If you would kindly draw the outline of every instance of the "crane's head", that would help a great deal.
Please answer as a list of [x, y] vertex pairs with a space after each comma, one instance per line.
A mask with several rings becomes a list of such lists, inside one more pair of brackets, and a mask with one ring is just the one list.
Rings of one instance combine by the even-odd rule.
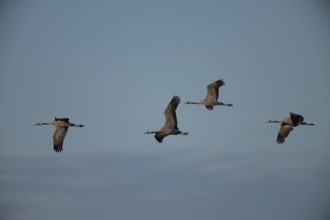
[[188, 101], [183, 104], [199, 104], [197, 103], [192, 101]]
[[147, 131], [143, 134], [152, 134], [156, 133], [156, 131]]
[[46, 125], [48, 125], [48, 123], [43, 122], [39, 122], [35, 124], [35, 126]]
[[272, 120], [267, 121], [267, 123], [279, 123], [281, 122], [276, 120], [270, 119]]

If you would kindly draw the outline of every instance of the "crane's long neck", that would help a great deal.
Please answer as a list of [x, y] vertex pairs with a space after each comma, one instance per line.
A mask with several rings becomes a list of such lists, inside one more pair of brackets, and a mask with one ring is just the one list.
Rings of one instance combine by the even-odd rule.
[[143, 134], [154, 134], [158, 132], [156, 131], [148, 131]]
[[273, 119], [270, 120], [266, 123], [281, 123], [283, 122], [276, 120], [271, 120]]
[[184, 104], [205, 104], [203, 103], [202, 102], [202, 101], [197, 102], [195, 101], [188, 101]]
[[47, 125], [51, 125], [51, 123], [47, 122], [39, 122], [34, 125], [36, 126]]

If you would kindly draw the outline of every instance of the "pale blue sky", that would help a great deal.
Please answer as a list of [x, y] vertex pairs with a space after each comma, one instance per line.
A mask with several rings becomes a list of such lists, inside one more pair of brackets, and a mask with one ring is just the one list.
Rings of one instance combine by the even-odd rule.
[[[321, 0], [238, 1], [150, 1], [119, 1], [33, 0], [33, 1], [2, 1], [0, 9], [0, 98], [1, 102], [0, 199], [0, 218], [12, 220], [67, 219], [166, 220], [170, 219], [191, 220], [199, 219], [254, 220], [325, 220], [329, 218], [330, 194], [330, 142], [329, 131], [330, 35], [329, 3]], [[208, 112], [205, 107], [180, 104], [177, 113], [180, 130], [189, 132], [189, 136], [169, 136], [160, 144], [150, 135], [144, 135], [145, 130], [158, 130], [164, 123], [163, 110], [174, 95], [180, 96], [183, 103], [189, 100], [197, 101], [205, 97], [207, 84], [222, 78], [226, 84], [220, 91], [220, 98], [223, 102], [232, 103], [234, 107], [218, 107]], [[34, 127], [35, 122], [51, 120], [55, 117], [69, 117], [73, 123], [84, 124], [85, 128], [70, 128], [64, 143], [64, 151], [60, 154], [54, 153], [52, 145], [53, 127]], [[266, 124], [266, 120], [286, 118], [290, 112], [300, 113], [316, 127], [296, 127], [282, 146], [275, 143], [279, 124]]]

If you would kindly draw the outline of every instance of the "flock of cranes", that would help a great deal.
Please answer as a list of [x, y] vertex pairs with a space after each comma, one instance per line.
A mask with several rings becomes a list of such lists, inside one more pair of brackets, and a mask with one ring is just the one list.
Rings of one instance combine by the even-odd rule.
[[[164, 111], [165, 117], [165, 122], [164, 126], [157, 131], [148, 131], [144, 134], [154, 134], [155, 138], [160, 144], [166, 136], [171, 135], [188, 135], [188, 132], [182, 132], [178, 127], [177, 117], [176, 114], [176, 109], [181, 101], [179, 96], [174, 96]], [[60, 153], [63, 149], [63, 142], [69, 127], [84, 127], [84, 125], [79, 125], [69, 122], [69, 118], [56, 118], [55, 116], [55, 120], [48, 122], [38, 122], [35, 126], [46, 125], [52, 125], [56, 127], [56, 129], [53, 135], [53, 141], [54, 151]], [[290, 112], [290, 117], [285, 118], [280, 121], [276, 120], [270, 120], [266, 123], [280, 123], [281, 126], [278, 132], [277, 139], [277, 143], [280, 144], [284, 143], [289, 134], [293, 129], [293, 127], [300, 125], [315, 125], [312, 123], [308, 123], [304, 122], [304, 117], [298, 114]], [[223, 80], [217, 80], [207, 86], [207, 93], [206, 97], [202, 100], [197, 102], [192, 101], [188, 101], [184, 104], [197, 104], [204, 105], [208, 110], [212, 110], [216, 106], [220, 105], [227, 106], [234, 106], [231, 104], [224, 103], [218, 101], [219, 97], [219, 88], [225, 84]]]

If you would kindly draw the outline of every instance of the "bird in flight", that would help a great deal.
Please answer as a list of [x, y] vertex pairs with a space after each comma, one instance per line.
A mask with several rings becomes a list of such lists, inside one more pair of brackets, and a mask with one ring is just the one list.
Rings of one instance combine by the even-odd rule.
[[232, 104], [228, 104], [221, 102], [218, 101], [219, 95], [219, 88], [224, 85], [225, 85], [224, 81], [221, 79], [222, 80], [217, 80], [207, 86], [207, 96], [203, 99], [202, 100], [197, 102], [193, 101], [188, 101], [184, 104], [198, 104], [205, 105], [205, 106], [208, 110], [212, 110], [214, 106], [222, 105], [225, 106], [233, 106]]
[[279, 123], [281, 124], [280, 128], [278, 132], [277, 138], [277, 142], [278, 144], [282, 144], [285, 142], [285, 138], [287, 138], [290, 132], [295, 128], [292, 127], [295, 127], [299, 125], [308, 125], [312, 126], [315, 124], [311, 123], [308, 123], [304, 122], [304, 118], [302, 115], [290, 112], [290, 116], [279, 121], [280, 120], [270, 120], [266, 123]]
[[180, 98], [178, 96], [174, 96], [166, 108], [164, 112], [165, 116], [165, 122], [164, 126], [157, 131], [148, 131], [144, 133], [147, 134], [155, 134], [155, 139], [160, 143], [162, 143], [162, 141], [166, 136], [171, 135], [186, 135], [189, 133], [180, 131], [177, 125], [177, 121], [176, 110], [180, 102]]
[[63, 142], [69, 127], [84, 127], [84, 125], [80, 125], [69, 122], [69, 118], [54, 118], [56, 119], [49, 122], [39, 122], [35, 124], [35, 126], [48, 125], [52, 125], [56, 127], [55, 131], [53, 135], [53, 141], [54, 151], [60, 153], [63, 149]]

